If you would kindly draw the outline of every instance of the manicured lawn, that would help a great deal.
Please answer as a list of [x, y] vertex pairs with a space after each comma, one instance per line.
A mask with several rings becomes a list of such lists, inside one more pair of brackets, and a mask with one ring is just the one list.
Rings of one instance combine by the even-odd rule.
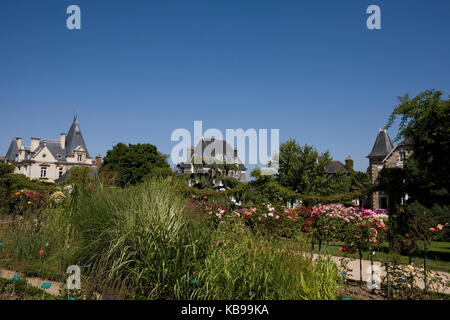
[[[429, 249], [427, 257], [427, 264], [432, 270], [439, 271], [445, 271], [450, 272], [450, 242], [442, 242], [434, 241]], [[388, 254], [388, 247], [386, 243], [381, 250], [377, 251], [374, 256], [374, 260], [386, 262], [393, 261], [393, 256]], [[339, 252], [339, 249], [343, 246], [339, 243], [332, 243], [322, 249], [322, 253], [327, 253], [334, 256], [344, 256], [344, 253]], [[424, 261], [423, 256], [423, 250], [419, 252], [415, 252], [412, 257], [413, 264], [417, 266], [422, 266]], [[283, 244], [286, 248], [295, 249], [298, 245], [296, 242], [284, 239]], [[410, 259], [406, 256], [397, 256], [399, 264], [408, 264]], [[363, 251], [363, 259], [370, 259], [369, 252], [367, 251]], [[358, 252], [349, 256], [358, 259], [359, 257]], [[317, 253], [319, 249], [317, 243], [313, 251]], [[423, 243], [419, 242], [419, 248], [423, 249]]]

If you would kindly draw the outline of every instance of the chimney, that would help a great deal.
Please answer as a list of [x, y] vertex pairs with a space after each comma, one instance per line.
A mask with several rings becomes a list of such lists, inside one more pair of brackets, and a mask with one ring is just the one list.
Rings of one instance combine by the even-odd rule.
[[353, 165], [354, 163], [350, 156], [349, 155], [345, 161], [345, 166], [348, 171], [352, 172], [353, 170]]
[[19, 161], [19, 162], [25, 159], [25, 151], [22, 146], [22, 138], [18, 137], [17, 139], [16, 137], [17, 148], [18, 146], [18, 152], [17, 161]]
[[16, 140], [17, 146], [19, 150], [21, 149], [22, 145], [22, 139], [21, 137], [17, 137]]
[[95, 165], [99, 170], [102, 164], [102, 158], [100, 154], [95, 158]]
[[186, 163], [191, 163], [192, 161], [192, 157], [194, 153], [194, 148], [195, 147], [191, 146], [187, 148], [187, 156]]
[[65, 148], [66, 134], [65, 133], [61, 133], [60, 136], [59, 141], [62, 149], [66, 149]]
[[30, 151], [33, 152], [37, 149], [40, 143], [40, 139], [38, 138], [31, 138], [31, 142]]

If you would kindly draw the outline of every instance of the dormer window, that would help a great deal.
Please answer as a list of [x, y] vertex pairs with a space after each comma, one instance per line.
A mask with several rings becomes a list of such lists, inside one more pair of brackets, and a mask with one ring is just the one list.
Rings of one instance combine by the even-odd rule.
[[404, 162], [406, 159], [406, 152], [404, 151], [400, 151], [399, 155], [400, 157], [400, 162]]
[[79, 153], [77, 157], [78, 161], [82, 161], [82, 155], [80, 154]]
[[62, 159], [62, 155], [61, 154], [57, 154], [57, 159], [61, 160]]

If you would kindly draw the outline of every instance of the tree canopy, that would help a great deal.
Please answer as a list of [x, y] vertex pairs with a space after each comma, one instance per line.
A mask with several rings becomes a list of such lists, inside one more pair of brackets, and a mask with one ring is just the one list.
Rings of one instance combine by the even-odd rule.
[[412, 156], [407, 160], [405, 165], [408, 194], [413, 198], [425, 205], [430, 206], [436, 203], [450, 204], [450, 99], [442, 99], [442, 91], [428, 90], [411, 99], [407, 95], [399, 97], [400, 103], [393, 111], [387, 123], [387, 127], [391, 126], [396, 119], [400, 119], [398, 135], [396, 139], [409, 138], [412, 144]]
[[162, 175], [164, 176], [173, 174], [167, 161], [167, 156], [160, 153], [154, 145], [150, 144], [130, 144], [118, 143], [113, 149], [108, 151], [100, 171], [109, 171], [115, 173], [115, 180], [117, 185], [122, 186], [133, 185], [141, 182], [147, 177], [153, 175]]
[[303, 147], [297, 144], [295, 140], [289, 140], [280, 146], [279, 163], [279, 169], [276, 178], [277, 182], [293, 191], [303, 194], [314, 195], [326, 195], [330, 193], [331, 178], [326, 171], [326, 166], [332, 162], [328, 152], [319, 154], [315, 148], [306, 144]]

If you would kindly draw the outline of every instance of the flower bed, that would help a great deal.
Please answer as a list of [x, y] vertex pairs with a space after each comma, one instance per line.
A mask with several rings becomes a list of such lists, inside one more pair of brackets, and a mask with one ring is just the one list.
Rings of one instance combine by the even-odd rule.
[[206, 196], [200, 201], [192, 201], [191, 206], [196, 209], [204, 211], [213, 221], [215, 226], [221, 223], [225, 223], [235, 219], [240, 219], [253, 230], [265, 234], [270, 234], [274, 236], [289, 236], [296, 232], [307, 233], [313, 240], [320, 243], [334, 241], [334, 240], [345, 241], [348, 234], [345, 230], [350, 229], [354, 232], [354, 227], [366, 229], [367, 237], [372, 243], [377, 243], [378, 239], [382, 232], [386, 230], [386, 222], [389, 218], [387, 210], [372, 210], [347, 207], [341, 204], [330, 204], [305, 207], [303, 206], [294, 208], [286, 206], [276, 206], [269, 203], [262, 203], [261, 205], [245, 208], [232, 209], [224, 205], [209, 203]]
[[27, 190], [20, 190], [15, 192], [13, 196], [13, 213], [19, 215], [28, 215], [32, 214], [35, 215], [39, 215], [44, 209], [47, 203], [50, 198], [48, 194], [37, 191]]

